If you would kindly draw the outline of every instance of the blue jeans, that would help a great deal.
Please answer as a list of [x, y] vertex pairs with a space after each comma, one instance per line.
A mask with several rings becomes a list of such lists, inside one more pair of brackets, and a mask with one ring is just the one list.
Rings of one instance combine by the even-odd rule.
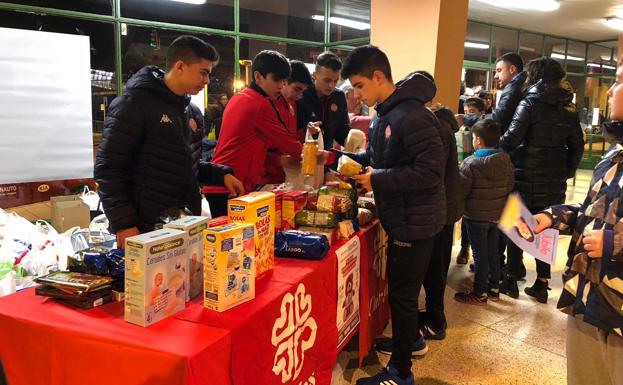
[[474, 293], [480, 295], [487, 293], [488, 289], [498, 289], [500, 276], [500, 261], [498, 252], [499, 231], [496, 223], [491, 222], [477, 221], [466, 219], [475, 266]]

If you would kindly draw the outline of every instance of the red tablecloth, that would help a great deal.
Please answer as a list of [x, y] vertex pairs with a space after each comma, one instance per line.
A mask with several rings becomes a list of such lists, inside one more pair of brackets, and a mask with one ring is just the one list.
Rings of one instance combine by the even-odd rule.
[[86, 311], [73, 309], [44, 298], [35, 296], [34, 288], [0, 299], [0, 356], [9, 385], [35, 385], [39, 384], [58, 385], [82, 384], [93, 385], [129, 384], [162, 385], [181, 384], [189, 385], [202, 384], [231, 384], [230, 373], [230, 331], [170, 318], [146, 328], [127, 323], [123, 319], [123, 303], [117, 303]]

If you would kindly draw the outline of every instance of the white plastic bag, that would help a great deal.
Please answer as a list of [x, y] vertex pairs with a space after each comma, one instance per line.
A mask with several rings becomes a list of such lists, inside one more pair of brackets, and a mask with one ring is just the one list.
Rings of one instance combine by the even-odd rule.
[[83, 191], [80, 197], [84, 203], [88, 205], [90, 210], [93, 211], [97, 211], [99, 207], [100, 199], [98, 194], [94, 191], [90, 190], [88, 186], [85, 186]]
[[[285, 189], [290, 191], [297, 190], [303, 190], [310, 191], [318, 188], [324, 184], [324, 165], [317, 165], [315, 175], [311, 176], [306, 176], [302, 174], [300, 165], [295, 166], [289, 166], [287, 162], [283, 162], [283, 169], [286, 177], [285, 180]], [[319, 149], [323, 150], [324, 146], [323, 135], [320, 133], [317, 140]], [[306, 132], [305, 140], [313, 140], [310, 130], [308, 129]]]

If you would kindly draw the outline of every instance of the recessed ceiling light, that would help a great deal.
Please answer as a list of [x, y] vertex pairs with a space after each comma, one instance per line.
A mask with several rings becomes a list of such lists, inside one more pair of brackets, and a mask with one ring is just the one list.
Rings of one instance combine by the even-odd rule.
[[207, 3], [207, 0], [171, 0], [176, 2], [180, 2], [197, 5], [202, 5]]
[[478, 1], [502, 8], [511, 8], [531, 10], [540, 11], [554, 11], [559, 9], [560, 5], [559, 1], [555, 0], [478, 0]]
[[584, 59], [583, 58], [567, 55], [566, 58], [564, 54], [554, 53], [553, 53], [549, 56], [554, 59], [565, 60], [565, 57], [567, 60], [576, 61], [584, 61]]

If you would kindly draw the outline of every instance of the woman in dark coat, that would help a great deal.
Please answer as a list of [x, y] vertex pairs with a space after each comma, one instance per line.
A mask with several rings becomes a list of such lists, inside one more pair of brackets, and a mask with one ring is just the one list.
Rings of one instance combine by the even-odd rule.
[[[510, 153], [515, 169], [515, 190], [519, 192], [527, 207], [534, 213], [552, 205], [565, 203], [566, 180], [573, 177], [582, 157], [583, 149], [583, 137], [576, 108], [573, 102], [573, 90], [565, 78], [566, 73], [558, 62], [548, 57], [542, 57], [529, 62], [527, 70], [528, 74], [525, 86], [524, 97], [517, 108], [511, 124], [501, 139], [501, 148]], [[500, 289], [511, 297], [518, 298], [517, 278], [522, 258], [522, 250], [509, 241], [508, 250], [508, 272]], [[550, 265], [537, 260], [537, 279], [534, 285], [525, 289], [526, 293], [543, 303], [547, 301], [548, 280], [550, 276]]]

